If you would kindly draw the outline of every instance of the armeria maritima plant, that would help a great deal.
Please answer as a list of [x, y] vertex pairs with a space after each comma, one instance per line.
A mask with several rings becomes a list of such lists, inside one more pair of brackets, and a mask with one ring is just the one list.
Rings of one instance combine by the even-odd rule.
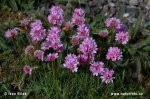
[[[84, 10], [80, 8], [75, 8], [72, 13], [72, 16], [69, 21], [64, 18], [64, 11], [61, 7], [57, 6], [51, 6], [53, 7], [49, 10], [49, 14], [46, 22], [49, 22], [50, 26], [48, 29], [43, 25], [46, 23], [42, 23], [42, 21], [38, 19], [32, 20], [30, 26], [30, 33], [26, 34], [30, 37], [31, 42], [30, 43], [25, 49], [25, 54], [29, 56], [30, 57], [34, 57], [35, 59], [49, 64], [49, 63], [54, 62], [56, 66], [54, 67], [56, 74], [55, 72], [56, 75], [58, 70], [57, 61], [62, 53], [63, 58], [63, 62], [61, 67], [65, 68], [72, 72], [73, 73], [75, 73], [79, 71], [84, 68], [79, 68], [83, 66], [84, 66], [88, 67], [87, 71], [91, 71], [89, 73], [93, 74], [93, 76], [100, 77], [104, 83], [108, 84], [109, 83], [113, 83], [114, 75], [116, 73], [112, 66], [107, 66], [107, 64], [111, 64], [112, 62], [121, 61], [123, 60], [123, 53], [122, 49], [119, 45], [123, 45], [127, 44], [129, 40], [129, 36], [128, 29], [121, 21], [121, 20], [115, 17], [110, 18], [106, 19], [105, 24], [105, 28], [99, 31], [98, 35], [99, 39], [98, 40], [103, 40], [101, 39], [110, 38], [109, 47], [104, 45], [105, 44], [98, 44], [97, 40], [95, 40], [92, 35], [90, 28], [86, 22], [86, 14]], [[17, 35], [17, 30], [15, 29], [8, 29], [5, 34], [5, 37], [11, 39], [11, 38], [15, 38]], [[31, 76], [32, 68], [26, 65], [25, 65], [23, 69], [24, 74], [30, 74]], [[26, 26], [30, 24], [29, 20], [25, 18], [21, 22], [20, 26]], [[103, 55], [103, 60], [101, 60], [97, 57], [101, 52]], [[103, 50], [101, 45], [103, 45], [107, 51], [108, 52], [104, 51]], [[64, 34], [67, 32], [72, 32], [68, 35]], [[71, 48], [73, 48], [75, 52], [73, 52]], [[99, 48], [100, 49], [102, 50], [99, 52]], [[66, 39], [70, 39], [70, 41], [68, 40]], [[67, 50], [67, 54], [66, 56], [66, 52]], [[114, 43], [116, 44], [111, 44]]]

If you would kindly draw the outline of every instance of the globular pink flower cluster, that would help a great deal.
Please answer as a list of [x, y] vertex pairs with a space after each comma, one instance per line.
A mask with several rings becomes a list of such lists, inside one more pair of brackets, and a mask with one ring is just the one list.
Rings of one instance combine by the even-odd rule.
[[77, 36], [81, 38], [81, 39], [85, 39], [85, 38], [89, 37], [89, 31], [88, 27], [84, 24], [80, 25], [79, 25], [77, 29]]
[[118, 33], [117, 33], [115, 37], [116, 39], [114, 40], [116, 40], [120, 43], [124, 44], [128, 44], [127, 43], [129, 39], [129, 33], [127, 32], [120, 32]]
[[63, 45], [60, 40], [61, 32], [61, 30], [57, 27], [54, 26], [52, 27], [51, 28], [48, 32], [48, 35], [46, 39], [47, 41], [51, 42], [51, 45], [54, 50], [60, 52], [62, 49], [63, 51]]
[[5, 37], [8, 38], [12, 38], [16, 37], [17, 33], [18, 34], [16, 29], [15, 28], [13, 29], [8, 29], [5, 33]]
[[78, 68], [77, 66], [79, 63], [76, 55], [72, 54], [68, 54], [65, 58], [65, 64], [64, 62], [63, 66], [68, 69], [72, 72], [77, 72]]
[[104, 63], [99, 61], [97, 62], [95, 62], [91, 63], [90, 70], [93, 74], [94, 75], [96, 76], [101, 75], [104, 73]]
[[91, 61], [93, 60], [93, 56], [91, 60], [87, 54], [79, 54], [78, 56], [78, 60], [80, 64], [83, 64], [87, 62], [88, 60]]
[[121, 24], [121, 23], [120, 19], [118, 19], [114, 17], [110, 18], [108, 18], [105, 22], [105, 23], [107, 27], [117, 29]]
[[26, 47], [25, 50], [25, 54], [28, 55], [32, 56], [34, 52], [34, 46], [30, 45]]
[[31, 28], [30, 35], [32, 39], [33, 42], [37, 42], [43, 39], [44, 39], [44, 38], [46, 35], [46, 30], [44, 29], [40, 20], [37, 20], [31, 24]]
[[85, 15], [85, 11], [84, 10], [80, 8], [75, 8], [77, 9], [74, 9], [72, 17], [72, 22], [71, 20], [72, 25], [77, 25], [77, 31], [76, 35], [73, 35], [71, 39], [72, 46], [73, 45], [78, 45], [80, 41], [84, 40], [84, 39], [89, 37], [89, 27], [88, 29], [87, 25], [83, 24], [85, 23], [85, 18], [84, 20]]
[[45, 41], [43, 43], [42, 41], [41, 48], [41, 49], [45, 51], [46, 50], [48, 50], [51, 46], [51, 42]]
[[48, 35], [46, 39], [47, 41], [54, 42], [60, 42], [60, 36], [61, 30], [57, 27], [53, 26], [53, 28], [52, 26], [50, 30], [48, 30]]
[[69, 21], [65, 23], [63, 29], [65, 32], [70, 32], [73, 26], [73, 24]]
[[122, 59], [122, 54], [121, 50], [117, 47], [110, 47], [108, 50], [108, 52], [106, 56], [107, 59], [110, 60], [114, 61]]
[[102, 78], [102, 82], [105, 82], [106, 84], [111, 83], [113, 83], [113, 79], [116, 77], [113, 77], [114, 71], [112, 70], [108, 70], [110, 69], [105, 68], [103, 73], [101, 77]]
[[101, 31], [100, 31], [99, 35], [104, 38], [108, 36], [108, 30], [106, 29]]
[[28, 25], [30, 21], [29, 19], [25, 18], [23, 18], [20, 22], [21, 26], [28, 26]]
[[127, 26], [123, 25], [125, 24], [120, 24], [116, 29], [117, 34], [119, 32], [127, 32], [128, 30]]
[[50, 10], [50, 14], [48, 15], [48, 19], [49, 23], [53, 24], [54, 25], [61, 25], [63, 23], [64, 19], [63, 17], [64, 13], [63, 9], [62, 9], [58, 6], [53, 6]]
[[75, 8], [77, 9], [74, 9], [72, 17], [72, 23], [76, 25], [80, 25], [84, 24], [85, 21], [84, 16], [85, 18], [85, 13], [83, 9], [79, 8]]
[[74, 47], [74, 45], [78, 45], [80, 41], [82, 41], [87, 38], [89, 37], [89, 28], [84, 24], [80, 25], [79, 25], [77, 29], [77, 34], [72, 36], [71, 39], [71, 43]]
[[49, 62], [55, 61], [58, 57], [58, 53], [49, 53], [46, 58], [46, 61], [51, 61]]
[[75, 35], [71, 37], [71, 44], [74, 45], [74, 46], [79, 44], [80, 40], [79, 36]]
[[79, 64], [89, 63], [94, 61], [95, 54], [91, 53], [87, 53], [83, 54], [79, 54], [78, 57], [78, 61], [81, 63]]
[[95, 54], [97, 50], [97, 46], [95, 40], [91, 38], [88, 38], [84, 39], [85, 40], [81, 43], [83, 44], [80, 44], [79, 49], [80, 52], [84, 54]]
[[126, 44], [127, 44], [127, 43], [129, 39], [129, 35], [127, 26], [125, 26], [125, 25], [121, 23], [120, 19], [118, 19], [114, 17], [110, 18], [105, 21], [106, 26], [110, 28], [114, 28], [115, 29], [117, 33], [116, 32], [115, 40], [119, 42], [119, 43]]
[[102, 79], [102, 82], [105, 82], [106, 84], [111, 83], [113, 83], [114, 76], [113, 78], [114, 71], [112, 70], [107, 69], [109, 68], [104, 68], [104, 63], [100, 61], [95, 62], [91, 63], [90, 69], [89, 69], [93, 74], [95, 76], [99, 76], [100, 75]]
[[44, 51], [40, 50], [36, 50], [34, 53], [34, 57], [35, 57], [40, 60], [43, 61], [44, 61]]
[[82, 55], [79, 55], [78, 58], [80, 63], [88, 62], [89, 63], [93, 61], [94, 59], [95, 54], [97, 51], [97, 46], [95, 40], [94, 40], [91, 38], [88, 38], [84, 39], [84, 40], [79, 46], [78, 50], [81, 54], [82, 52]]
[[23, 67], [23, 71], [25, 75], [26, 74], [27, 76], [27, 74], [31, 75], [32, 71], [32, 68], [30, 66], [26, 65]]

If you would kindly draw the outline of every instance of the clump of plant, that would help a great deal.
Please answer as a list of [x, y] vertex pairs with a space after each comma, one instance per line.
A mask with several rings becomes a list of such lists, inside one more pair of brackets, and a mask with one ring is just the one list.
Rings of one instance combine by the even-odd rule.
[[[22, 20], [20, 25], [23, 27], [26, 32], [26, 34], [30, 43], [24, 50], [25, 54], [29, 57], [32, 57], [44, 63], [51, 64], [49, 63], [54, 63], [55, 65], [54, 70], [56, 75], [58, 72], [57, 60], [58, 60], [61, 54], [63, 58], [61, 58], [63, 62], [61, 66], [67, 69], [73, 73], [77, 72], [83, 69], [87, 70], [93, 74], [93, 76], [101, 77], [102, 81], [103, 82], [107, 84], [108, 83], [112, 83], [115, 76], [114, 77], [115, 72], [114, 67], [113, 68], [112, 63], [123, 60], [123, 53], [127, 53], [122, 51], [124, 46], [121, 46], [127, 44], [129, 40], [129, 35], [127, 26], [126, 26], [120, 21], [121, 20], [114, 17], [110, 18], [108, 18], [105, 22], [105, 28], [97, 33], [98, 39], [94, 39], [89, 27], [87, 23], [86, 22], [85, 15], [86, 17], [85, 12], [83, 9], [79, 8], [74, 9], [72, 15], [71, 20], [65, 20], [64, 15], [64, 10], [58, 6], [52, 6], [52, 7], [49, 11], [48, 20], [47, 18], [48, 29], [43, 25], [46, 23], [42, 23], [42, 21], [38, 19], [31, 21], [30, 20], [26, 18]], [[5, 34], [5, 38], [12, 39], [16, 37], [18, 33], [16, 28], [12, 29], [8, 29]], [[23, 71], [25, 75], [32, 75], [32, 73], [34, 66], [28, 66], [26, 63], [24, 67], [23, 66]], [[85, 67], [86, 68], [81, 68], [81, 67]]]

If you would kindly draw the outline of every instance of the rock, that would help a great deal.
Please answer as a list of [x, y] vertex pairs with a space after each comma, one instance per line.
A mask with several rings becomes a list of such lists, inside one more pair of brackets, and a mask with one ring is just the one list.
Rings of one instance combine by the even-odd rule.
[[137, 7], [133, 6], [127, 6], [126, 11], [127, 12], [129, 13], [131, 17], [135, 18], [138, 17], [139, 13], [139, 9]]
[[148, 9], [150, 9], [150, 0], [149, 0], [147, 4]]
[[124, 13], [126, 14], [123, 14], [124, 19], [125, 18], [129, 17], [130, 14], [128, 13]]
[[128, 19], [130, 23], [132, 23], [136, 22], [137, 19], [135, 18], [129, 17]]
[[143, 2], [147, 4], [148, 2], [148, 0], [143, 0]]
[[150, 22], [150, 0], [87, 0], [89, 5], [88, 6], [90, 7], [91, 11], [94, 15], [99, 14], [103, 16], [116, 16], [122, 14], [122, 16], [125, 20], [125, 21], [128, 25], [132, 25], [132, 23], [136, 20], [140, 13], [141, 11], [143, 20], [142, 23], [145, 24], [147, 23], [145, 22]]
[[115, 5], [112, 1], [111, 3], [110, 1], [109, 6], [114, 7], [115, 7]]
[[138, 5], [138, 0], [130, 0], [129, 3], [129, 5], [133, 6]]
[[103, 15], [107, 12], [108, 12], [109, 7], [107, 6], [109, 5], [105, 5], [104, 7], [103, 5], [103, 9], [101, 13]]
[[102, 4], [100, 2], [98, 5], [99, 10], [101, 11], [103, 8]]
[[119, 0], [122, 2], [126, 4], [129, 4], [129, 1], [127, 0]]
[[115, 6], [111, 6], [110, 9], [110, 15], [108, 16], [112, 17], [114, 14], [115, 16], [116, 10]]

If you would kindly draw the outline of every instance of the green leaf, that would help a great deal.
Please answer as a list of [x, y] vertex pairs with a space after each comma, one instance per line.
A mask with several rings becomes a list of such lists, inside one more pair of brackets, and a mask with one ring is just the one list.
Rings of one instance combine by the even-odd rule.
[[150, 46], [146, 46], [142, 49], [148, 52], [149, 50], [150, 52]]
[[9, 3], [13, 11], [17, 11], [18, 9], [18, 7], [15, 0], [9, 0]]
[[136, 61], [137, 68], [138, 80], [141, 81], [142, 80], [141, 69], [141, 62], [139, 58], [137, 56]]
[[5, 40], [1, 37], [0, 38], [0, 49], [4, 50], [7, 49], [11, 49], [5, 44]]
[[123, 70], [122, 75], [122, 81], [124, 81], [125, 75], [125, 70]]
[[132, 48], [137, 49], [138, 49], [149, 44], [150, 44], [150, 39], [148, 37], [147, 39], [138, 41], [137, 43], [132, 46]]
[[136, 34], [137, 35], [139, 27], [140, 27], [142, 18], [140, 17], [142, 17], [141, 13], [138, 17], [138, 18], [134, 25], [133, 30], [133, 36], [131, 37], [135, 38]]

